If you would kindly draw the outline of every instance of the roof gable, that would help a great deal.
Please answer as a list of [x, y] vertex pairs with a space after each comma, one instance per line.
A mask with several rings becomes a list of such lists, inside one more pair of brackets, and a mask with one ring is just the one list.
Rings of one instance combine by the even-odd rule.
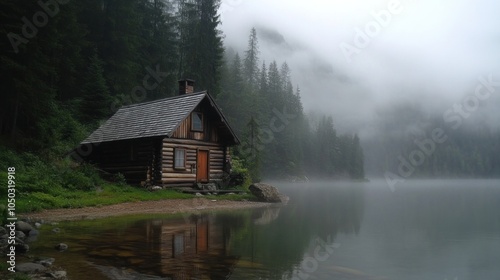
[[132, 105], [123, 107], [119, 110], [80, 144], [96, 143], [132, 139], [161, 136], [171, 137], [174, 132], [181, 123], [200, 103], [203, 99], [207, 98], [212, 106], [217, 112], [234, 138], [234, 144], [240, 143], [238, 139], [230, 127], [222, 113], [208, 93], [202, 92], [173, 97], [150, 102]]

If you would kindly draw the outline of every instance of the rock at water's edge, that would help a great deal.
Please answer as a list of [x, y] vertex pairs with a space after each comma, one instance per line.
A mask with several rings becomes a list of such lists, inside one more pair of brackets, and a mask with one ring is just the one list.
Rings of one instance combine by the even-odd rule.
[[56, 271], [52, 273], [50, 273], [50, 276], [56, 279], [63, 279], [67, 277], [67, 272], [65, 271]]
[[17, 222], [16, 223], [16, 229], [25, 233], [26, 234], [27, 234], [34, 228], [31, 225], [23, 221], [19, 221]]
[[32, 263], [22, 263], [17, 265], [16, 266], [15, 270], [19, 272], [32, 273], [41, 272], [46, 270], [47, 268], [44, 266], [40, 264]]
[[257, 197], [260, 201], [267, 202], [271, 202], [275, 203], [280, 202], [284, 202], [283, 196], [281, 195], [276, 187], [267, 184], [259, 183], [253, 183], [249, 188], [249, 189], [253, 195]]
[[68, 249], [68, 245], [64, 243], [60, 243], [56, 245], [55, 248], [56, 249], [60, 251], [64, 251]]

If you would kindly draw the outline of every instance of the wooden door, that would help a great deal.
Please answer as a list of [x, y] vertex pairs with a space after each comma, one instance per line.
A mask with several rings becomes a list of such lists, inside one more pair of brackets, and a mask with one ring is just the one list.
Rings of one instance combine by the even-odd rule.
[[208, 251], [208, 220], [207, 222], [206, 220], [201, 222], [196, 225], [196, 251], [197, 253], [204, 252]]
[[209, 151], [205, 150], [198, 150], [197, 161], [197, 182], [208, 182], [209, 176]]

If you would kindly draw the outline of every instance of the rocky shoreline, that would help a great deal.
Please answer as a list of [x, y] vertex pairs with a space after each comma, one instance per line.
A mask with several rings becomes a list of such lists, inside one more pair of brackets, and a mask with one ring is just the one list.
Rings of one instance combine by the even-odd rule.
[[[30, 249], [29, 243], [36, 242], [39, 235], [39, 229], [42, 225], [43, 221], [30, 222], [26, 221], [18, 221], [4, 226], [0, 226], [0, 250], [3, 256], [8, 256], [14, 252], [13, 258], [6, 261], [9, 266], [9, 270], [6, 275], [8, 277], [14, 277], [13, 270], [17, 273], [23, 273], [29, 276], [30, 279], [38, 280], [39, 279], [56, 279], [63, 280], [67, 279], [67, 273], [62, 269], [53, 265], [55, 259], [50, 257], [48, 258], [35, 257], [28, 254]], [[54, 246], [54, 250], [64, 251], [69, 247], [65, 244], [61, 243]], [[14, 241], [14, 243], [10, 242], [11, 238], [13, 232], [15, 232]], [[53, 226], [58, 223], [52, 223]], [[5, 278], [9, 280], [14, 278]], [[15, 225], [15, 231], [13, 231]]]

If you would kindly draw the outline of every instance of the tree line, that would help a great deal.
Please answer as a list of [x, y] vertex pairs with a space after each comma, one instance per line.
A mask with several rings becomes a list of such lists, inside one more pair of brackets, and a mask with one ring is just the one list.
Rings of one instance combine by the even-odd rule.
[[176, 81], [180, 78], [196, 79], [196, 88], [209, 91], [216, 99], [243, 142], [234, 153], [245, 162], [255, 180], [265, 175], [280, 177], [310, 175], [329, 177], [364, 178], [363, 153], [357, 135], [337, 135], [331, 117], [325, 116], [314, 122], [304, 114], [300, 98], [301, 90], [291, 81], [291, 70], [287, 63], [260, 61], [257, 30], [251, 29], [248, 48], [241, 56], [224, 48], [218, 12], [221, 0], [99, 0], [77, 1], [27, 1], [5, 0], [0, 3], [1, 61], [0, 65], [2, 101], [0, 105], [0, 144], [22, 151], [28, 151], [50, 158], [60, 157], [82, 140], [103, 121], [123, 105], [149, 101], [176, 95], [178, 90]]
[[285, 62], [279, 63], [274, 60], [268, 63], [260, 60], [257, 30], [252, 27], [248, 40], [248, 46], [241, 57], [238, 52], [230, 51], [225, 52], [221, 83], [221, 92], [217, 99], [221, 107], [238, 133], [243, 139], [243, 143], [236, 151], [236, 155], [245, 160], [254, 180], [259, 180], [260, 176], [296, 179], [306, 176], [329, 178], [364, 178], [364, 158], [358, 135], [337, 135], [332, 116], [322, 115], [315, 122], [304, 113], [299, 85], [294, 86], [289, 65]]
[[[367, 155], [366, 167], [369, 173], [376, 175], [382, 175], [390, 173], [403, 178], [427, 178], [431, 177], [446, 178], [500, 178], [500, 130], [482, 119], [480, 115], [471, 117], [460, 127], [455, 129], [445, 122], [441, 115], [428, 115], [420, 105], [412, 104], [399, 104], [385, 111], [382, 123], [376, 126], [379, 132], [377, 139], [365, 139], [365, 151]], [[441, 132], [439, 138], [443, 141], [435, 141], [433, 133], [437, 128]]]
[[4, 0], [0, 5], [2, 33], [0, 63], [2, 101], [0, 117], [0, 135], [21, 149], [50, 150], [58, 143], [66, 142], [66, 146], [75, 144], [100, 122], [110, 116], [121, 106], [175, 95], [177, 91], [176, 81], [181, 77], [189, 77], [196, 80], [199, 86], [217, 95], [220, 85], [220, 73], [223, 51], [222, 33], [216, 28], [221, 23], [217, 14], [220, 0], [100, 0], [78, 1], [26, 1]]

